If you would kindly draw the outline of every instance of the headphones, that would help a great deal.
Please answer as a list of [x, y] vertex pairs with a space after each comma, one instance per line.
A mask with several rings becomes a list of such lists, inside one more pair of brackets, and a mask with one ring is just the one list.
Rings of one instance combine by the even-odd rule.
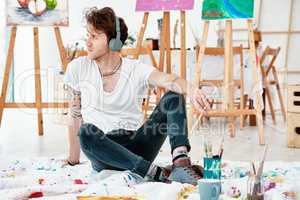
[[111, 38], [109, 42], [109, 48], [113, 51], [118, 51], [122, 48], [123, 44], [123, 43], [120, 38], [121, 37], [120, 26], [120, 22], [118, 17], [116, 15], [115, 19], [116, 27], [116, 36], [115, 38]]

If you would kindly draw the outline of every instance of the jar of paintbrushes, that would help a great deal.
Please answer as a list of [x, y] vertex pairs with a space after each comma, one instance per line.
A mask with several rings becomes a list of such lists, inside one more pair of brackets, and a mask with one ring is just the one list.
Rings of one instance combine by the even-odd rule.
[[258, 168], [257, 169], [254, 162], [251, 162], [252, 173], [249, 176], [247, 184], [247, 200], [263, 200], [264, 198], [264, 187], [263, 172], [264, 164], [266, 157], [267, 149], [267, 145], [264, 150], [264, 152]]
[[220, 146], [219, 151], [216, 153], [213, 152], [213, 146], [211, 142], [209, 141], [205, 141], [204, 144], [204, 149], [205, 157], [203, 158], [204, 166], [204, 178], [207, 179], [221, 179], [221, 163], [223, 152], [223, 140]]
[[262, 176], [258, 177], [256, 175], [252, 175], [250, 176], [249, 176], [247, 184], [247, 200], [263, 200], [264, 198], [264, 189], [263, 182], [264, 184], [263, 178]]

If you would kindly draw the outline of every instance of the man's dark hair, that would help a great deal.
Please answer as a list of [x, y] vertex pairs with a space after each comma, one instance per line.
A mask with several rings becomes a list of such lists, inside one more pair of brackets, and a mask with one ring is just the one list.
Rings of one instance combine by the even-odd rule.
[[[108, 39], [108, 41], [112, 38], [116, 38], [116, 24], [115, 19], [116, 21], [116, 16], [112, 8], [108, 7], [105, 7], [101, 9], [94, 7], [88, 10], [85, 14], [85, 16], [87, 23], [92, 25], [96, 30], [104, 31]], [[123, 43], [124, 44], [128, 36], [128, 29], [123, 19], [123, 18], [118, 17], [120, 22], [120, 29], [121, 35], [120, 39]]]

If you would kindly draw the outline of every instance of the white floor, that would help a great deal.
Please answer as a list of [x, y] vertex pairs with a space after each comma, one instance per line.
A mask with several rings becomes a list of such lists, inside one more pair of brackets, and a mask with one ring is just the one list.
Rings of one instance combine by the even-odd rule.
[[[38, 136], [37, 131], [37, 124], [36, 115], [33, 110], [28, 110], [6, 109], [4, 113], [0, 133], [0, 157], [6, 157], [19, 158], [43, 156], [52, 157], [67, 155], [68, 146], [67, 135], [67, 127], [54, 123], [50, 115], [44, 115], [44, 136]], [[217, 142], [221, 139], [223, 134], [225, 134], [225, 144], [224, 159], [229, 160], [246, 161], [259, 160], [264, 147], [258, 144], [258, 134], [257, 127], [252, 127], [246, 126], [242, 131], [237, 129], [236, 137], [230, 138], [226, 132], [226, 127], [223, 121], [215, 119], [211, 123], [199, 131], [192, 133], [190, 137], [192, 148], [191, 155], [193, 159], [201, 159], [203, 156], [202, 146], [203, 138], [210, 138]], [[277, 124], [275, 127], [269, 119], [265, 123], [266, 142], [269, 148], [267, 160], [284, 161], [300, 161], [300, 149], [295, 149], [287, 148], [286, 143], [286, 128], [281, 116], [277, 114]], [[163, 146], [160, 156], [164, 156], [168, 155], [170, 151], [168, 141]]]

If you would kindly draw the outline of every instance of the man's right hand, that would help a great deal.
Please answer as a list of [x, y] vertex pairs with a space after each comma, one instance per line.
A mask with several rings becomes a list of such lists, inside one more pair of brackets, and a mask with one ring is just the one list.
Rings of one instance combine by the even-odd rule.
[[80, 164], [80, 161], [78, 160], [64, 159], [66, 160], [63, 160], [62, 168], [66, 166], [74, 166]]

